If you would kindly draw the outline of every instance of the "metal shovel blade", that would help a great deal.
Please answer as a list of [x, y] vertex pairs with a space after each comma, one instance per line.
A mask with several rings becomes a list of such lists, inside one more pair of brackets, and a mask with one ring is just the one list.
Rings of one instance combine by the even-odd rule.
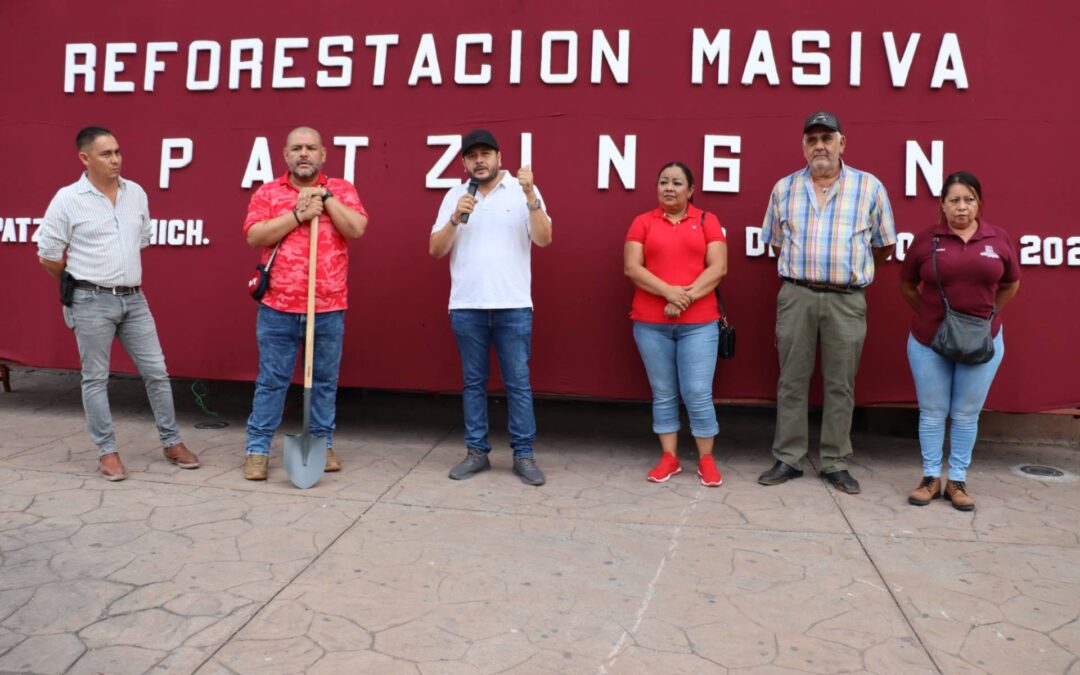
[[327, 456], [325, 439], [313, 436], [308, 431], [304, 433], [295, 435], [284, 435], [284, 467], [290, 480], [297, 488], [306, 489], [315, 485], [321, 478], [325, 469]]

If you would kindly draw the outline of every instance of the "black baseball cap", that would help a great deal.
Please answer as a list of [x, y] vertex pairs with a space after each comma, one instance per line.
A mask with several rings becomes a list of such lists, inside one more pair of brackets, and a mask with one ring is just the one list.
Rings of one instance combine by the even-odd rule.
[[484, 129], [474, 129], [464, 136], [462, 143], [461, 154], [464, 155], [468, 150], [477, 145], [483, 145], [488, 146], [499, 152], [499, 147], [495, 138], [490, 132]]
[[817, 111], [809, 116], [806, 120], [804, 126], [804, 133], [808, 132], [813, 126], [823, 126], [842, 134], [840, 122], [834, 114], [826, 111]]

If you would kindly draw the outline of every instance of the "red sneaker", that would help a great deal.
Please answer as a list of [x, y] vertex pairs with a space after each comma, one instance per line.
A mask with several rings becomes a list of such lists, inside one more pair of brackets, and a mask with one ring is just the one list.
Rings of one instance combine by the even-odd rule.
[[700, 458], [698, 472], [702, 484], [707, 487], [716, 487], [721, 485], [723, 480], [721, 473], [717, 467], [712, 455], [705, 455]]
[[651, 482], [659, 483], [664, 482], [673, 476], [681, 472], [678, 458], [672, 454], [664, 452], [660, 461], [648, 474], [647, 479]]

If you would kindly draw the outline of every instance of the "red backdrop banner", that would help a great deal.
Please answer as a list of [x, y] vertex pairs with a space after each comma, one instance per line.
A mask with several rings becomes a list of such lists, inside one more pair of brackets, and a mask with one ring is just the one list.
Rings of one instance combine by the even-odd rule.
[[[650, 393], [627, 319], [632, 289], [622, 273], [622, 241], [633, 216], [656, 205], [655, 175], [663, 162], [685, 160], [698, 176], [695, 204], [717, 214], [728, 232], [730, 273], [721, 286], [740, 340], [737, 359], [719, 363], [715, 393], [725, 399], [774, 399], [778, 369], [774, 341], [776, 266], [756, 238], [774, 181], [802, 166], [800, 123], [812, 110], [831, 109], [845, 125], [847, 163], [878, 175], [890, 194], [903, 244], [938, 218], [935, 192], [943, 175], [959, 169], [972, 170], [984, 183], [984, 217], [1008, 231], [1024, 265], [1020, 293], [1003, 314], [1008, 352], [987, 403], [998, 410], [1031, 411], [1080, 405], [1077, 298], [1080, 251], [1075, 155], [1080, 148], [1080, 114], [1072, 46], [1080, 20], [1077, 3], [871, 3], [837, 0], [825, 10], [802, 2], [728, 3], [685, 0], [674, 7], [607, 1], [588, 3], [361, 3], [328, 0], [302, 11], [294, 3], [146, 2], [119, 0], [96, 12], [57, 0], [0, 3], [0, 62], [4, 62], [0, 139], [8, 154], [0, 166], [0, 359], [41, 367], [78, 368], [74, 338], [62, 321], [56, 285], [37, 264], [34, 234], [51, 196], [81, 172], [73, 141], [77, 129], [94, 123], [114, 130], [125, 155], [123, 174], [146, 187], [156, 228], [154, 244], [143, 253], [145, 287], [173, 376], [249, 380], [256, 376], [255, 306], [243, 288], [258, 256], [242, 239], [241, 226], [253, 187], [284, 170], [280, 149], [290, 128], [307, 124], [321, 130], [328, 147], [327, 174], [352, 178], [372, 218], [366, 237], [351, 244], [350, 297], [342, 386], [451, 391], [460, 387], [459, 364], [446, 312], [449, 284], [448, 261], [429, 259], [426, 242], [447, 182], [464, 176], [454, 148], [460, 134], [483, 125], [500, 138], [504, 169], [530, 162], [554, 223], [554, 244], [533, 254], [533, 384], [538, 393], [641, 400]], [[911, 313], [897, 292], [898, 260], [883, 265], [868, 293], [869, 331], [856, 388], [859, 403], [911, 402], [915, 395], [904, 351]], [[131, 362], [116, 348], [113, 370], [132, 372]]]

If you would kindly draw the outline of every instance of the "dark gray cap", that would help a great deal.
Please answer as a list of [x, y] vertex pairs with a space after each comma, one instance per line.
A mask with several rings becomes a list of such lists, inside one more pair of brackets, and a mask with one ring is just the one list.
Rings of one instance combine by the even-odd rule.
[[499, 147], [495, 138], [490, 132], [484, 129], [474, 129], [463, 137], [461, 152], [463, 156], [468, 150], [477, 145], [483, 145], [488, 146], [498, 151]]
[[826, 111], [819, 111], [810, 115], [806, 120], [804, 126], [804, 133], [808, 132], [813, 126], [823, 126], [842, 134], [840, 122], [834, 114]]

